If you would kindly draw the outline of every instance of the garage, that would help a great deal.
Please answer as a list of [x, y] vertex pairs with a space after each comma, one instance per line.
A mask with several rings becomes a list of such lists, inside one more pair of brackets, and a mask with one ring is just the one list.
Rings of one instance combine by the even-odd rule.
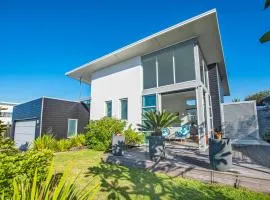
[[29, 144], [33, 142], [35, 138], [36, 126], [36, 120], [30, 120], [26, 121], [17, 121], [15, 122], [14, 139], [16, 146], [20, 148], [21, 146], [26, 144], [27, 143]]

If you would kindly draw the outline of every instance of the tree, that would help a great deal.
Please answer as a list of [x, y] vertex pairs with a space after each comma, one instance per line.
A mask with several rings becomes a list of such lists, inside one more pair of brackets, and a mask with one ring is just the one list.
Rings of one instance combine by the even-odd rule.
[[265, 91], [261, 91], [251, 95], [248, 96], [243, 100], [248, 101], [255, 100], [257, 105], [258, 106], [262, 105], [262, 100], [266, 97], [270, 95], [270, 90], [263, 90]]
[[240, 102], [240, 99], [238, 98], [234, 98], [233, 97], [232, 102]]
[[[270, 40], [270, 31], [266, 32], [260, 39], [261, 44], [262, 43], [269, 42]], [[270, 5], [270, 0], [266, 0], [265, 2], [265, 6], [264, 9], [267, 9]]]
[[[7, 126], [8, 125], [4, 124], [4, 122], [0, 120], [0, 134], [2, 134], [6, 132], [7, 130]], [[2, 111], [7, 109], [0, 107], [0, 117], [2, 112]]]
[[178, 115], [174, 113], [172, 113], [165, 111], [161, 112], [157, 111], [150, 111], [152, 112], [147, 112], [143, 114], [144, 123], [142, 124], [138, 124], [138, 127], [139, 125], [141, 131], [149, 131], [153, 132], [153, 135], [160, 136], [162, 135], [162, 128], [165, 128], [170, 126], [176, 123], [179, 123], [180, 121]]

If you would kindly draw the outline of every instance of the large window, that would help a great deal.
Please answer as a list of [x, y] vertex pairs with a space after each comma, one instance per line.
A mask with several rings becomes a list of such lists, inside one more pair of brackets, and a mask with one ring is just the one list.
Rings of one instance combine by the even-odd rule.
[[162, 86], [172, 84], [174, 83], [173, 66], [173, 53], [172, 49], [167, 49], [166, 51], [162, 52], [157, 56], [158, 66], [158, 86]]
[[157, 86], [156, 73], [156, 58], [155, 56], [151, 56], [149, 57], [145, 57], [142, 62], [143, 64], [143, 83], [144, 89], [153, 88]]
[[67, 137], [73, 137], [77, 135], [77, 131], [78, 119], [68, 119], [68, 130]]
[[191, 41], [190, 43], [178, 44], [161, 50], [145, 56], [142, 58], [143, 72], [143, 78], [144, 84], [143, 82], [144, 89], [154, 88], [157, 87], [193, 80], [195, 80], [195, 73], [194, 50], [194, 45]]
[[106, 101], [105, 104], [106, 109], [105, 107], [105, 113], [107, 117], [112, 117], [112, 101]]
[[126, 98], [124, 99], [120, 99], [121, 107], [121, 119], [126, 120], [128, 119], [128, 99]]
[[184, 82], [186, 81], [195, 80], [195, 71], [194, 52], [194, 47], [193, 43], [189, 44], [186, 44], [179, 46], [176, 47], [174, 51], [175, 71], [175, 75], [176, 83]]
[[199, 53], [200, 67], [200, 78], [202, 83], [208, 88], [208, 72], [206, 63], [202, 54], [200, 50], [199, 49]]

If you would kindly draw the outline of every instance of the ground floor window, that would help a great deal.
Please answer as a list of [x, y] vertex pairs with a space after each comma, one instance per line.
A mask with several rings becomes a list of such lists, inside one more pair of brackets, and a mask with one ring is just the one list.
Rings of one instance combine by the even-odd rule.
[[106, 106], [105, 111], [105, 115], [108, 117], [112, 117], [112, 101], [106, 101], [105, 104], [105, 108]]
[[[156, 111], [157, 109], [157, 95], [155, 94], [152, 94], [148, 95], [144, 95], [142, 98], [142, 123], [143, 125], [145, 120], [143, 116], [145, 112]], [[151, 134], [151, 132], [147, 133], [146, 131], [145, 133], [145, 143], [148, 143], [147, 136]]]
[[77, 134], [78, 120], [79, 119], [68, 119], [68, 132], [67, 136], [70, 137], [76, 136]]
[[121, 119], [123, 120], [127, 120], [128, 118], [128, 99], [126, 98], [122, 99], [120, 99], [121, 107]]

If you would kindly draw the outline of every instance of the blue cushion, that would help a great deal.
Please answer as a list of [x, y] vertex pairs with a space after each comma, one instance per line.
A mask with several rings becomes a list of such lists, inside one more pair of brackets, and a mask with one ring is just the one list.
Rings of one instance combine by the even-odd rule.
[[167, 128], [163, 128], [162, 131], [162, 136], [165, 137], [169, 135], [170, 134], [170, 130]]
[[177, 137], [185, 137], [189, 135], [190, 134], [191, 126], [192, 125], [184, 125], [180, 127], [178, 132], [177, 130], [175, 133], [176, 138]]

